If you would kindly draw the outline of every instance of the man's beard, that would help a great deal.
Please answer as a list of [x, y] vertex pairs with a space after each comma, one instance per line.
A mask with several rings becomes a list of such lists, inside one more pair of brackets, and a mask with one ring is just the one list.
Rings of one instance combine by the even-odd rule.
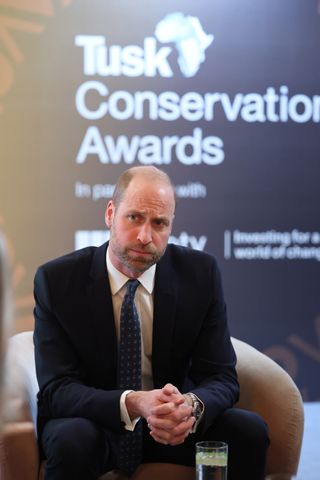
[[[136, 255], [132, 255], [127, 248], [121, 251], [117, 247], [114, 251], [123, 264], [124, 264], [130, 269], [139, 273], [142, 273], [155, 264], [160, 260], [164, 252], [163, 251], [161, 255], [154, 251], [145, 251], [149, 254], [148, 257]], [[141, 246], [140, 249], [141, 251]]]
[[[109, 244], [114, 254], [122, 264], [130, 270], [137, 273], [141, 274], [153, 265], [157, 263], [161, 258], [164, 255], [165, 247], [162, 252], [158, 252], [153, 248], [149, 245], [145, 246], [141, 245], [128, 247], [120, 247], [117, 240], [117, 236], [114, 230], [111, 230], [111, 235], [110, 239]], [[148, 253], [148, 256], [136, 254], [131, 253], [131, 250], [137, 250], [143, 252]]]

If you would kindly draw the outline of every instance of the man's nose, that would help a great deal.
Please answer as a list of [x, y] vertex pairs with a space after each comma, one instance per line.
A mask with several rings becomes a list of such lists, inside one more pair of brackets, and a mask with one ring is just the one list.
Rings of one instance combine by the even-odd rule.
[[144, 246], [152, 241], [152, 231], [151, 226], [146, 223], [140, 227], [137, 238]]

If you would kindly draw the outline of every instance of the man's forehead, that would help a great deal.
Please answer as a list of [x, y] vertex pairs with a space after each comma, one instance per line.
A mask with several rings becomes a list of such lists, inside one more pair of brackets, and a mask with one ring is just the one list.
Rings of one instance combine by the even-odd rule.
[[119, 207], [123, 214], [139, 214], [145, 216], [149, 216], [153, 218], [165, 218], [169, 219], [174, 217], [174, 203], [173, 198], [168, 195], [159, 195], [154, 192], [148, 194], [145, 192], [140, 190], [138, 191], [127, 192], [128, 196], [124, 196], [123, 200], [120, 204]]

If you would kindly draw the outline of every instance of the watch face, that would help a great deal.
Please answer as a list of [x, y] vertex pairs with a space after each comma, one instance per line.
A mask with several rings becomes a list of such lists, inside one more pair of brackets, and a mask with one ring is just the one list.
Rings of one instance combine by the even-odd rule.
[[201, 413], [200, 403], [196, 400], [195, 399], [193, 406], [193, 415], [196, 419], [196, 420], [200, 417]]
[[192, 415], [196, 420], [196, 421], [201, 417], [202, 413], [202, 405], [198, 398], [195, 394], [191, 393], [187, 393], [188, 396], [192, 402]]

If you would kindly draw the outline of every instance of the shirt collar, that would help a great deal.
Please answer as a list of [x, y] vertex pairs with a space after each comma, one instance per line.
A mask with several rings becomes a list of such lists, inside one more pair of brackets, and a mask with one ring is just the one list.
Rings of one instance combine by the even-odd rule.
[[[119, 292], [119, 291], [129, 279], [129, 278], [114, 267], [111, 261], [109, 254], [109, 248], [107, 248], [106, 257], [106, 263], [112, 295], [114, 295]], [[138, 278], [139, 281], [149, 294], [152, 294], [154, 287], [155, 275], [156, 265], [152, 265], [151, 267], [141, 274]]]

